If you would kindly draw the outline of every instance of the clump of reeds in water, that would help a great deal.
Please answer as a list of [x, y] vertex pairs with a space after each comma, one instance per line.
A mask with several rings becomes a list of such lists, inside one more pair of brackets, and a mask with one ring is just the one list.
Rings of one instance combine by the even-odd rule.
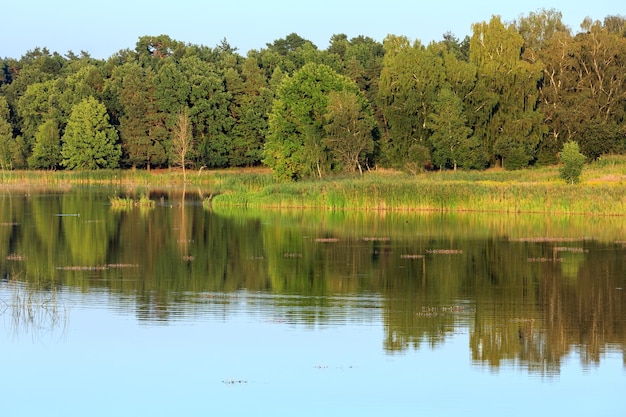
[[62, 331], [66, 328], [69, 317], [68, 312], [60, 299], [57, 289], [53, 286], [39, 286], [18, 281], [15, 277], [11, 277], [0, 289], [0, 316], [6, 315], [10, 318], [12, 330], [17, 334], [22, 332], [31, 333], [37, 337], [42, 331], [51, 333], [60, 329]]
[[153, 208], [156, 202], [145, 195], [143, 195], [138, 199], [126, 197], [113, 196], [109, 198], [110, 203], [113, 208], [124, 209], [129, 209], [137, 207], [142, 208]]

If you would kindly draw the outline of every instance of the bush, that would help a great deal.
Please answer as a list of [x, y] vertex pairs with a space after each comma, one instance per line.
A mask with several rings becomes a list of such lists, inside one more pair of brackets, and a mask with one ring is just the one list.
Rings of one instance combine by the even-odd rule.
[[560, 154], [560, 158], [563, 165], [559, 168], [560, 177], [568, 183], [574, 184], [579, 182], [580, 178], [586, 158], [582, 153], [580, 153], [578, 142], [569, 141], [564, 144], [563, 149]]
[[429, 150], [424, 146], [415, 144], [410, 147], [408, 154], [408, 158], [404, 165], [404, 170], [414, 175], [424, 171], [427, 166], [431, 165], [431, 158]]
[[529, 162], [529, 157], [526, 153], [522, 146], [516, 146], [508, 152], [507, 158], [504, 162], [504, 168], [507, 170], [518, 170], [527, 167]]

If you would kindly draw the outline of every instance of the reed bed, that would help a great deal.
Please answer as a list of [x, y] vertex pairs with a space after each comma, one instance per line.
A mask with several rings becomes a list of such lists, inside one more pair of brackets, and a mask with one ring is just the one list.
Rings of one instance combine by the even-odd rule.
[[[210, 196], [204, 203], [205, 207], [290, 208], [310, 208], [334, 210], [465, 211], [527, 213], [625, 215], [626, 211], [626, 155], [603, 156], [585, 167], [580, 184], [570, 185], [561, 180], [556, 166], [532, 168], [516, 171], [494, 169], [485, 171], [449, 171], [424, 173], [414, 176], [390, 170], [380, 170], [369, 172], [362, 176], [333, 177], [289, 183], [278, 183], [273, 180], [270, 170], [264, 168], [188, 171], [186, 183], [180, 170], [117, 170], [40, 172], [30, 171], [3, 171], [0, 187], [32, 186], [110, 185], [121, 186], [127, 189], [149, 189], [157, 187], [181, 187], [195, 184]], [[151, 207], [155, 202], [115, 197], [111, 199], [112, 206], [119, 208], [139, 207]]]
[[126, 197], [113, 196], [109, 198], [112, 207], [118, 209], [130, 209], [135, 207], [146, 208], [151, 208], [155, 207], [155, 201], [150, 199], [147, 195], [143, 195], [137, 199]]
[[308, 207], [335, 210], [355, 209], [369, 210], [469, 211], [524, 213], [587, 214], [626, 215], [626, 188], [621, 184], [600, 183], [575, 186], [553, 182], [540, 183], [484, 181], [467, 181], [406, 177], [388, 177], [371, 175], [365, 178], [361, 178], [281, 184], [272, 184], [261, 189], [220, 194], [213, 199], [212, 205], [230, 205], [251, 207], [290, 208]]
[[575, 185], [566, 184], [559, 178], [558, 167], [541, 167], [515, 171], [495, 170], [481, 171], [447, 171], [426, 173], [414, 176], [391, 171], [375, 171], [361, 177], [350, 177], [309, 180], [296, 183], [273, 183], [268, 173], [252, 181], [238, 182], [236, 188], [228, 182], [223, 182], [224, 190], [214, 197], [211, 204], [217, 206], [239, 206], [259, 208], [314, 208], [334, 210], [354, 209], [359, 210], [438, 211], [466, 211], [524, 213], [626, 215], [626, 156], [602, 156], [584, 168], [581, 184]]

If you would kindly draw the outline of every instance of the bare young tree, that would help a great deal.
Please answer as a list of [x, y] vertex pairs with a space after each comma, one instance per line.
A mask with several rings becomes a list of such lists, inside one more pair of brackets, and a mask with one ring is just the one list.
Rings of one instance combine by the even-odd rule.
[[172, 162], [176, 165], [182, 167], [184, 181], [186, 184], [186, 170], [187, 160], [186, 158], [192, 147], [193, 142], [191, 121], [186, 109], [179, 112], [176, 117], [175, 123], [172, 129]]

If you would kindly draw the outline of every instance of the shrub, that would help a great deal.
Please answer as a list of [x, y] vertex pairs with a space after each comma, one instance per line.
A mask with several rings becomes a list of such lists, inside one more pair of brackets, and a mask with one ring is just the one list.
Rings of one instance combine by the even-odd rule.
[[579, 182], [580, 178], [586, 158], [580, 151], [578, 143], [573, 141], [569, 141], [564, 144], [563, 149], [560, 154], [560, 158], [563, 165], [559, 168], [560, 177], [568, 183], [574, 184]]

